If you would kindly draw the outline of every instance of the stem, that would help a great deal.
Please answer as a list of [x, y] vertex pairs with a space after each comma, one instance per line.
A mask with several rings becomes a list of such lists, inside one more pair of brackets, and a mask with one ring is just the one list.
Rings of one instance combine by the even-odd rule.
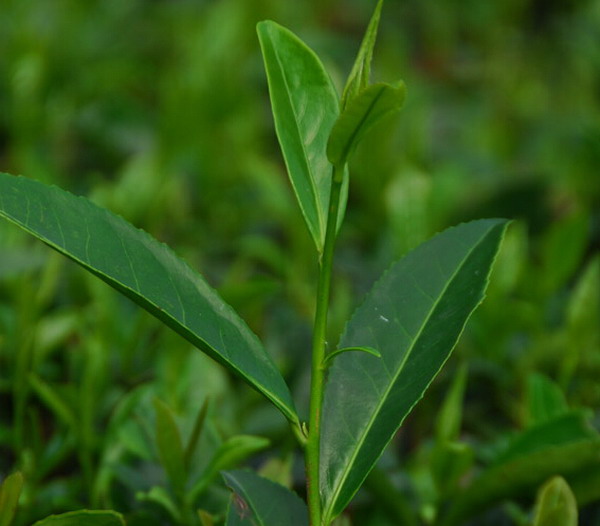
[[308, 503], [311, 526], [322, 526], [321, 518], [322, 512], [319, 488], [320, 469], [320, 436], [321, 414], [324, 390], [327, 323], [334, 247], [337, 230], [337, 222], [340, 200], [340, 195], [343, 178], [343, 167], [334, 167], [330, 196], [326, 232], [324, 246], [320, 264], [312, 346], [312, 359], [310, 401], [309, 430], [305, 454], [308, 484]]

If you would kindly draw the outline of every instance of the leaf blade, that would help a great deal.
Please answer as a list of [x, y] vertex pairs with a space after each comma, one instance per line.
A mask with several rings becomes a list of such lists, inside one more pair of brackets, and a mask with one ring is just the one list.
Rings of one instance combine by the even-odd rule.
[[[482, 299], [490, 270], [506, 225], [505, 220], [479, 220], [449, 229], [418, 248], [394, 265], [376, 284], [349, 322], [340, 343], [342, 347], [360, 346], [377, 348], [383, 356], [377, 361], [360, 353], [344, 353], [338, 357], [331, 368], [325, 394], [321, 443], [321, 490], [325, 520], [331, 520], [344, 509], [406, 416], [422, 395], [449, 355], [471, 313]], [[466, 298], [460, 305], [452, 303], [460, 294]]]
[[[292, 32], [272, 21], [266, 20], [256, 26], [265, 66], [276, 131], [290, 180], [306, 222], [318, 251], [322, 252], [324, 242], [332, 174], [332, 168], [327, 160], [326, 148], [329, 134], [339, 114], [338, 96], [330, 78], [316, 54]], [[347, 193], [347, 178], [346, 174], [338, 225], [343, 217]]]
[[81, 510], [79, 511], [69, 512], [58, 515], [52, 515], [37, 522], [32, 526], [80, 526], [84, 524], [87, 526], [125, 526], [125, 522], [121, 514], [113, 511], [105, 510], [91, 511], [93, 510]]
[[230, 306], [225, 303], [203, 278], [166, 246], [121, 218], [83, 198], [30, 179], [0, 173], [0, 216], [9, 220], [86, 269], [135, 302], [211, 357], [241, 377], [270, 400], [292, 422], [297, 423], [298, 419], [289, 390], [275, 365], [258, 339]]
[[230, 506], [226, 524], [230, 526], [308, 526], [308, 513], [305, 503], [294, 493], [282, 486], [248, 471], [236, 470], [222, 473], [227, 485], [234, 493], [232, 505]]
[[537, 498], [536, 507], [536, 512], [533, 526], [577, 526], [578, 522], [578, 514], [577, 503], [569, 485], [562, 477], [556, 476], [549, 480], [540, 490]]

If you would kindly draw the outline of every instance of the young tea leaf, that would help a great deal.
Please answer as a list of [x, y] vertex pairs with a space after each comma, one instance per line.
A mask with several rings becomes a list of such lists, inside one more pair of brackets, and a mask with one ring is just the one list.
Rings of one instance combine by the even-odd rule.
[[383, 2], [383, 0], [379, 0], [377, 4], [364, 36], [357, 56], [343, 91], [341, 103], [342, 109], [346, 107], [349, 101], [356, 97], [358, 94], [368, 86], [370, 77], [370, 67], [380, 19]]
[[345, 508], [407, 415], [421, 397], [450, 354], [470, 315], [483, 299], [491, 268], [507, 223], [503, 220], [490, 219], [471, 222], [447, 230], [414, 250], [393, 266], [376, 284], [348, 323], [340, 343], [341, 347], [373, 347], [381, 352], [380, 360], [361, 353], [345, 353], [338, 357], [331, 367], [325, 393], [321, 442], [321, 488], [324, 522], [330, 521]]
[[347, 161], [359, 143], [367, 132], [382, 119], [400, 110], [404, 102], [405, 96], [405, 84], [400, 81], [394, 85], [383, 83], [374, 84], [368, 87], [355, 96], [347, 105], [333, 127], [327, 146], [327, 157], [334, 166], [343, 166]]
[[[271, 21], [264, 21], [256, 25], [265, 65], [276, 131], [291, 183], [318, 251], [322, 252], [327, 221], [332, 170], [327, 158], [326, 150], [329, 134], [339, 114], [338, 96], [330, 78], [316, 54], [289, 30]], [[342, 204], [338, 218], [338, 225], [343, 217], [347, 193], [347, 175], [342, 194]]]
[[578, 522], [578, 513], [576, 500], [567, 482], [561, 477], [554, 477], [541, 488], [537, 498], [536, 507], [536, 512], [533, 526], [577, 526]]
[[33, 526], [121, 526], [125, 526], [125, 522], [121, 514], [113, 511], [104, 510], [100, 511], [81, 510], [57, 515], [50, 516], [35, 523]]
[[258, 339], [238, 316], [201, 277], [167, 247], [119, 217], [81, 197], [77, 197], [65, 191], [22, 177], [0, 174], [0, 214], [80, 265], [141, 306], [211, 357], [242, 377], [247, 382], [274, 403], [290, 422], [297, 423], [298, 419], [289, 390], [275, 365]]
[[294, 493], [282, 486], [248, 471], [237, 470], [222, 473], [226, 483], [233, 492], [232, 498], [227, 517], [226, 526], [308, 526], [308, 513], [305, 503]]
[[10, 526], [17, 510], [18, 502], [21, 492], [23, 484], [23, 476], [19, 471], [8, 476], [0, 486], [0, 526]]

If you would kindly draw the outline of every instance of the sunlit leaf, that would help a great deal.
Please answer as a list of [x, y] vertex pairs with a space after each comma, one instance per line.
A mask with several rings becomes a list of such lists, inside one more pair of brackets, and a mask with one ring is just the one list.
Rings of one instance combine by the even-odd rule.
[[325, 395], [321, 444], [321, 490], [325, 521], [333, 519], [345, 508], [407, 415], [417, 402], [449, 356], [471, 313], [483, 299], [491, 267], [506, 226], [505, 220], [491, 219], [471, 222], [447, 230], [420, 246], [390, 268], [375, 285], [349, 322], [340, 342], [340, 347], [373, 347], [381, 352], [380, 360], [361, 353], [345, 353], [336, 358], [330, 370]]
[[561, 477], [553, 477], [540, 489], [536, 503], [536, 512], [533, 526], [577, 526], [578, 522], [578, 513], [576, 500], [567, 482]]
[[19, 499], [23, 485], [23, 477], [20, 471], [7, 476], [0, 487], [0, 526], [9, 526], [12, 522], [17, 509]]
[[291, 422], [298, 420], [289, 390], [278, 370], [258, 339], [238, 316], [197, 273], [167, 247], [119, 217], [81, 197], [77, 197], [65, 191], [22, 177], [0, 174], [0, 215], [14, 223], [85, 268], [134, 301], [210, 356], [240, 376], [274, 403]]

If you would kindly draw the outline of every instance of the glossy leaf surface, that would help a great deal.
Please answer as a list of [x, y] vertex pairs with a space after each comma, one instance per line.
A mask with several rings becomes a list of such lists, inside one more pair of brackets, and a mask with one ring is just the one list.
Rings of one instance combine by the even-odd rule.
[[240, 376], [274, 403], [291, 422], [298, 422], [290, 392], [275, 365], [258, 339], [238, 316], [198, 274], [166, 246], [112, 213], [95, 205], [85, 198], [77, 197], [65, 191], [22, 177], [0, 174], [0, 214], [91, 272], [134, 301], [210, 356]]
[[505, 220], [492, 219], [471, 222], [447, 230], [422, 245], [391, 267], [376, 284], [348, 323], [339, 347], [372, 347], [380, 351], [381, 359], [360, 353], [345, 353], [337, 357], [330, 370], [325, 393], [321, 447], [321, 490], [325, 520], [331, 520], [345, 508], [407, 415], [423, 394], [450, 354], [470, 314], [482, 300], [490, 271], [506, 225]]
[[100, 511], [81, 510], [57, 515], [50, 516], [35, 523], [33, 526], [125, 526], [125, 522], [120, 514], [113, 511], [108, 511], [104, 510]]
[[[318, 251], [323, 251], [332, 174], [332, 168], [328, 161], [326, 151], [329, 134], [339, 114], [338, 96], [330, 78], [316, 54], [289, 30], [271, 21], [263, 21], [258, 24], [257, 29], [266, 71], [276, 131], [290, 179], [305, 219]], [[342, 204], [339, 217], [340, 223], [344, 213], [347, 191], [347, 182], [342, 195]]]
[[280, 485], [257, 475], [249, 471], [237, 470], [222, 473], [226, 483], [234, 493], [226, 522], [226, 526], [308, 526], [308, 513], [305, 503], [294, 493]]
[[540, 490], [536, 504], [536, 512], [533, 526], [577, 526], [578, 522], [578, 513], [576, 500], [567, 482], [561, 477], [552, 477]]
[[368, 131], [380, 121], [386, 117], [400, 110], [404, 102], [406, 90], [404, 83], [400, 81], [394, 85], [385, 83], [379, 83], [371, 85], [356, 95], [347, 105], [333, 127], [327, 147], [327, 155], [330, 162], [336, 166], [343, 166], [347, 161], [359, 143]]
[[359, 92], [367, 87], [370, 79], [370, 67], [380, 19], [383, 2], [383, 0], [379, 0], [369, 23], [350, 74], [347, 80], [342, 96], [342, 108], [345, 108], [350, 100], [357, 96]]

